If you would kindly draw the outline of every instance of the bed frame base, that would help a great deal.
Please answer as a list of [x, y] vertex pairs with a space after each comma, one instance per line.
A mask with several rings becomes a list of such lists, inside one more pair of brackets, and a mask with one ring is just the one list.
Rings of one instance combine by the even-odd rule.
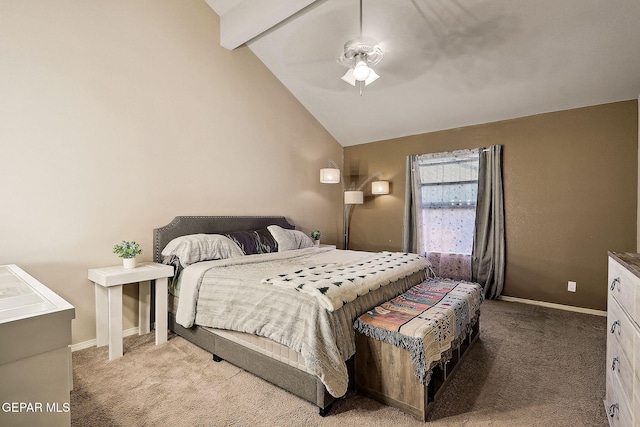
[[[323, 417], [327, 416], [331, 410], [332, 407], [334, 402], [330, 402], [325, 408], [319, 407], [319, 414], [322, 418]], [[212, 358], [214, 362], [220, 362], [224, 360], [215, 354], [212, 354]]]
[[[219, 362], [224, 360], [300, 397], [318, 406], [320, 415], [324, 417], [328, 414], [336, 398], [330, 395], [320, 380], [315, 376], [279, 361], [265, 356], [253, 350], [215, 334], [211, 330], [196, 326], [189, 328], [185, 328], [177, 323], [173, 314], [169, 313], [169, 326], [170, 330], [211, 353], [214, 361]], [[353, 360], [347, 363], [348, 369], [353, 370]]]

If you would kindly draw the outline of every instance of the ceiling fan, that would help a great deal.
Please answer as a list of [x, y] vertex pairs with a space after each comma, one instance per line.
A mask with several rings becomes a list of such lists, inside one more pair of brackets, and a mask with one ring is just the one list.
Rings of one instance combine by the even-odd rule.
[[377, 65], [383, 58], [383, 51], [376, 41], [362, 37], [362, 0], [360, 0], [359, 19], [360, 36], [345, 43], [343, 53], [338, 60], [339, 63], [349, 68], [342, 78], [342, 80], [355, 87], [357, 81], [360, 85], [360, 96], [362, 93], [362, 82], [366, 86], [377, 80], [379, 76], [371, 67]]

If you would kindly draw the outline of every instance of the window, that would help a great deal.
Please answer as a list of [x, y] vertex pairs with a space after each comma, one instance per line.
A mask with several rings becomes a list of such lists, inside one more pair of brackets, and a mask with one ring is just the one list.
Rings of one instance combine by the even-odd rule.
[[478, 159], [445, 159], [423, 160], [419, 162], [419, 167], [421, 194], [421, 208], [475, 209], [477, 197], [478, 177]]
[[419, 157], [418, 161], [417, 186], [420, 190], [421, 231], [422, 253], [435, 252], [444, 253], [471, 254], [472, 250], [478, 182], [478, 150], [470, 151], [432, 154]]
[[470, 278], [471, 259], [475, 222], [478, 182], [479, 150], [464, 150], [448, 153], [425, 154], [417, 157], [414, 167], [416, 198], [419, 205], [419, 253], [425, 254], [435, 267], [437, 275], [458, 278]]

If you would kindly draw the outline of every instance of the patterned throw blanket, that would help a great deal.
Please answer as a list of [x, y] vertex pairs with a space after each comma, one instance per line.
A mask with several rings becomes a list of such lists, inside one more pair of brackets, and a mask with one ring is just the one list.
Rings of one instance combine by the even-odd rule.
[[482, 288], [475, 283], [439, 278], [425, 280], [399, 296], [367, 312], [356, 319], [354, 326], [357, 331], [367, 336], [411, 351], [412, 362], [416, 365], [415, 373], [421, 383], [426, 384], [430, 381], [431, 371], [436, 364], [450, 358], [452, 350], [457, 347], [477, 320], [480, 312], [480, 305], [483, 301]]
[[341, 264], [332, 263], [310, 267], [293, 272], [264, 279], [263, 282], [286, 288], [292, 289], [315, 296], [323, 307], [331, 312], [367, 293], [380, 287], [424, 269], [429, 268], [429, 263], [424, 257], [410, 253], [402, 253], [382, 252], [373, 255], [367, 259], [360, 260], [351, 263]]

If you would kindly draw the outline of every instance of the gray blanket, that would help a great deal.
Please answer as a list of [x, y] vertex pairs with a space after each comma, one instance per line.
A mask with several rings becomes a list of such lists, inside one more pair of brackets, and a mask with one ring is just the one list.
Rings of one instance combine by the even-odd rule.
[[[399, 279], [366, 294], [332, 312], [327, 311], [314, 296], [294, 289], [275, 286], [262, 283], [263, 279], [317, 265], [351, 262], [371, 255], [366, 253], [309, 248], [285, 253], [255, 255], [201, 265], [191, 274], [184, 275], [180, 291], [180, 305], [192, 298], [185, 290], [195, 291], [195, 323], [202, 326], [234, 330], [266, 337], [292, 348], [302, 354], [310, 371], [317, 375], [325, 385], [329, 393], [336, 397], [345, 395], [348, 383], [348, 375], [345, 361], [355, 353], [355, 335], [352, 324], [360, 314], [403, 292], [426, 278], [426, 270], [413, 271], [407, 270]], [[184, 279], [190, 276], [195, 283], [186, 283]]]

